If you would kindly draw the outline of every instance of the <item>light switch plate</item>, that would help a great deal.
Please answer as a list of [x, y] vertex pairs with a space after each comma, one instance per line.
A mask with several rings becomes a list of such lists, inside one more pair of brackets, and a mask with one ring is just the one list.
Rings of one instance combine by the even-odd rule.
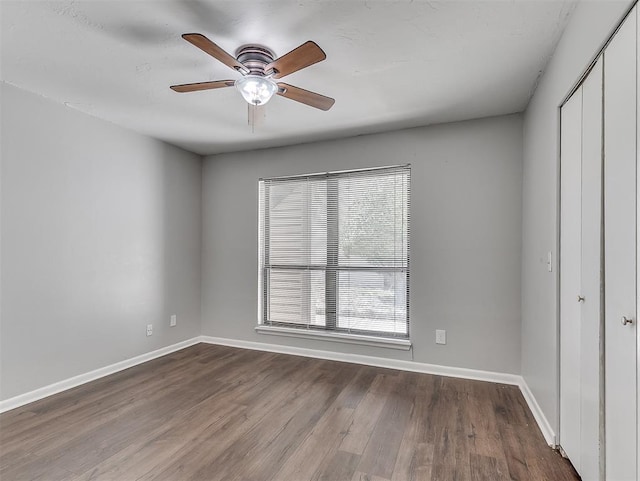
[[436, 344], [446, 344], [446, 330], [436, 330]]

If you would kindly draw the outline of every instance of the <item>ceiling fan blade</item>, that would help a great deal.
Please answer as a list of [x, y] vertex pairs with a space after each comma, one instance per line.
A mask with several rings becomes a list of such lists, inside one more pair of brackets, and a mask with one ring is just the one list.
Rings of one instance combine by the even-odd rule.
[[235, 58], [221, 48], [202, 34], [194, 33], [182, 34], [184, 39], [231, 68], [245, 74], [249, 73], [249, 70]]
[[277, 85], [279, 89], [277, 94], [295, 101], [326, 111], [330, 109], [334, 105], [335, 101], [334, 99], [329, 97], [284, 83], [278, 83]]
[[230, 80], [223, 80], [219, 81], [214, 81], [174, 85], [170, 87], [174, 91], [183, 93], [186, 92], [190, 92], [220, 88], [233, 86], [236, 81]]
[[272, 69], [276, 71], [272, 78], [278, 79], [285, 76], [321, 61], [327, 57], [325, 53], [314, 41], [308, 41], [295, 49], [265, 66], [265, 73]]

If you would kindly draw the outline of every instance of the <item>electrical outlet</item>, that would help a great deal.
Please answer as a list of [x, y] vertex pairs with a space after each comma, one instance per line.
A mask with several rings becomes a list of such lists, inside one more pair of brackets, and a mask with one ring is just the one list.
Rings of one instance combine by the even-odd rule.
[[446, 344], [446, 330], [436, 330], [436, 344]]
[[153, 326], [152, 324], [148, 324], [147, 326], [146, 335], [148, 336], [152, 336], [153, 332]]
[[171, 315], [170, 320], [170, 327], [175, 327], [177, 323], [177, 315], [173, 314], [175, 315]]

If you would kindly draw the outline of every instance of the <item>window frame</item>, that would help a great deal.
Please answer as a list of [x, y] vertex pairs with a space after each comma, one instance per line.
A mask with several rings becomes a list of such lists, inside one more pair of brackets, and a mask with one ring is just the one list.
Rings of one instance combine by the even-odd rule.
[[[411, 171], [410, 164], [381, 167], [259, 179], [259, 190], [258, 279], [258, 321], [257, 332], [296, 337], [314, 337], [342, 342], [407, 349], [411, 347], [410, 302], [410, 184]], [[402, 173], [406, 176], [406, 200], [403, 207], [406, 211], [406, 225], [403, 224], [403, 239], [406, 239], [406, 265], [394, 266], [339, 265], [339, 213], [340, 209], [338, 185], [339, 178], [357, 174], [373, 174], [384, 171], [395, 174]], [[270, 222], [269, 189], [272, 181], [326, 179], [326, 232], [327, 238], [326, 253], [326, 265], [306, 264], [299, 265], [287, 264], [271, 264], [270, 259]], [[399, 333], [338, 327], [339, 272], [367, 272], [395, 272], [406, 273], [405, 318], [406, 332]], [[269, 320], [270, 283], [270, 273], [274, 270], [288, 270], [304, 271], [324, 271], [325, 283], [325, 318], [323, 326], [302, 323], [282, 322]]]

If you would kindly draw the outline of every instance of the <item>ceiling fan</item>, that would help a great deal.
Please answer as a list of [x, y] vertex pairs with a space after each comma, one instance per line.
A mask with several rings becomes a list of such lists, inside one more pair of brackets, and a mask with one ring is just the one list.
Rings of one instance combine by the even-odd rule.
[[275, 94], [325, 111], [330, 109], [336, 101], [329, 97], [281, 82], [277, 82], [273, 79], [278, 79], [326, 59], [324, 51], [313, 41], [308, 41], [283, 56], [276, 58], [273, 52], [261, 45], [245, 45], [238, 50], [236, 59], [202, 34], [194, 33], [182, 34], [184, 39], [229, 67], [243, 75], [239, 80], [222, 80], [175, 85], [169, 87], [176, 92], [190, 92], [235, 86], [249, 104], [257, 106], [265, 104]]

